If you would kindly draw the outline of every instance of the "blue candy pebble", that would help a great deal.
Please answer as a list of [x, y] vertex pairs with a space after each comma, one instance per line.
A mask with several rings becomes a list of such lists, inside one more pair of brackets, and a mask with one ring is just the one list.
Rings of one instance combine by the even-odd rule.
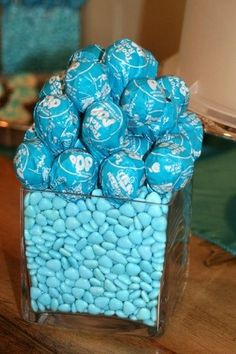
[[122, 214], [128, 217], [133, 217], [137, 214], [136, 213], [132, 205], [127, 203], [126, 203], [122, 205], [121, 206], [119, 209], [121, 214]]
[[48, 295], [50, 294], [45, 293], [43, 294], [41, 294], [38, 298], [38, 302], [45, 306], [48, 306], [50, 304], [51, 300], [50, 296]]
[[79, 210], [79, 208], [77, 204], [70, 202], [66, 205], [65, 212], [67, 216], [76, 216], [78, 214]]
[[161, 204], [161, 198], [159, 194], [155, 192], [151, 192], [150, 194], [147, 194], [146, 199], [147, 202], [158, 203], [156, 204]]
[[129, 232], [129, 230], [125, 227], [119, 224], [117, 224], [116, 226], [115, 224], [114, 230], [115, 234], [119, 237], [121, 237], [127, 235]]
[[108, 305], [109, 301], [109, 299], [103, 296], [98, 296], [95, 300], [95, 305], [100, 308], [102, 309], [106, 307]]
[[110, 300], [109, 303], [109, 307], [110, 309], [115, 311], [118, 310], [122, 309], [123, 305], [122, 301], [119, 300], [115, 298], [114, 298]]
[[[106, 268], [111, 268], [113, 264], [111, 259], [106, 255], [102, 255], [98, 260], [99, 265]], [[105, 250], [103, 250], [103, 248], [102, 249], [104, 252], [105, 254]], [[99, 247], [98, 245], [97, 247]]]
[[90, 304], [88, 307], [88, 312], [95, 315], [100, 313], [101, 311], [98, 307], [93, 304]]
[[109, 201], [104, 198], [99, 198], [97, 202], [97, 209], [98, 211], [107, 212], [110, 208], [111, 210], [112, 206], [109, 202]]
[[129, 301], [125, 301], [124, 303], [123, 310], [125, 314], [126, 315], [128, 316], [134, 313], [136, 309], [136, 307]]
[[93, 274], [91, 270], [86, 267], [82, 265], [79, 268], [79, 273], [81, 277], [85, 279], [89, 279], [91, 278]]
[[166, 217], [162, 216], [158, 218], [153, 218], [151, 224], [154, 230], [159, 231], [165, 231], [167, 226], [167, 221]]
[[132, 243], [136, 245], [139, 244], [143, 243], [142, 242], [142, 234], [141, 230], [135, 230], [133, 231], [129, 234], [129, 238]]
[[143, 227], [145, 228], [149, 225], [150, 225], [152, 219], [150, 215], [146, 213], [143, 212], [138, 214], [138, 218]]
[[140, 269], [139, 265], [130, 263], [129, 262], [126, 266], [126, 271], [128, 275], [132, 276], [136, 275], [135, 276], [139, 274], [140, 270]]
[[66, 220], [66, 228], [68, 228], [70, 230], [74, 230], [78, 228], [80, 224], [79, 223], [77, 219], [78, 218], [76, 218], [73, 216], [69, 216]]
[[143, 259], [144, 260], [148, 260], [146, 261], [150, 260], [151, 261], [152, 254], [151, 250], [149, 246], [145, 246], [141, 245], [140, 247], [139, 245], [138, 251], [140, 255]]
[[71, 267], [67, 268], [69, 269], [66, 269], [64, 273], [65, 277], [71, 280], [77, 280], [79, 278], [79, 274], [78, 270]]
[[41, 192], [32, 192], [31, 194], [30, 192], [29, 203], [33, 206], [34, 206], [38, 204], [42, 198], [42, 196]]
[[56, 232], [64, 232], [65, 230], [65, 224], [64, 220], [60, 219], [58, 219], [54, 222], [53, 227]]
[[86, 210], [79, 212], [77, 216], [78, 221], [83, 224], [85, 224], [89, 222], [91, 218], [91, 212], [89, 210]]
[[121, 254], [115, 250], [111, 250], [107, 252], [107, 256], [112, 260], [117, 263], [126, 264], [127, 262], [126, 258]]
[[39, 288], [33, 287], [31, 287], [30, 291], [31, 297], [34, 301], [35, 300], [42, 294], [42, 292]]
[[93, 218], [97, 225], [101, 226], [105, 222], [106, 216], [103, 212], [99, 211], [98, 212], [97, 210], [93, 212]]
[[150, 310], [146, 308], [143, 308], [139, 310], [137, 314], [137, 318], [140, 320], [146, 320], [150, 319], [151, 315]]

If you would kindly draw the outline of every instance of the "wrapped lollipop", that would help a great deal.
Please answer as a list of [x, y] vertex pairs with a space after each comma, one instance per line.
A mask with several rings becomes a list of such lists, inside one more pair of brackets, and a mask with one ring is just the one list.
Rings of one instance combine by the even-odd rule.
[[100, 100], [104, 99], [108, 97], [110, 93], [110, 87], [107, 76], [105, 64], [100, 63], [92, 61], [82, 61], [80, 62], [72, 62], [71, 66], [68, 69], [65, 76], [65, 91], [68, 96], [72, 101], [80, 112], [84, 112], [88, 106], [96, 100]]
[[42, 99], [47, 96], [54, 95], [63, 95], [64, 89], [64, 84], [63, 79], [64, 81], [64, 75], [54, 75], [47, 81], [46, 81], [39, 94], [39, 99]]
[[156, 140], [159, 135], [163, 134], [172, 128], [176, 123], [177, 115], [175, 106], [172, 101], [167, 99], [163, 90], [158, 84], [156, 80], [144, 78], [145, 79], [135, 79], [129, 82], [121, 97], [121, 105], [124, 112], [128, 115], [129, 119], [128, 128], [135, 134], [140, 134], [149, 136], [152, 140]]
[[116, 102], [119, 102], [121, 94], [127, 85], [129, 81], [135, 78], [142, 78], [146, 77], [154, 79], [156, 77], [158, 68], [158, 63], [151, 53], [138, 45], [132, 41], [128, 39], [122, 39], [115, 42], [105, 50], [104, 61], [108, 68], [108, 75], [110, 84], [112, 89], [112, 93], [114, 98]]
[[124, 135], [126, 130], [126, 121], [122, 112], [120, 108], [110, 100], [104, 101], [97, 101], [92, 104], [86, 111], [84, 117], [82, 128], [82, 137], [88, 149], [91, 153], [97, 151], [104, 156], [107, 156], [114, 151], [119, 150], [122, 144]]
[[176, 76], [168, 75], [160, 77], [157, 78], [157, 80], [158, 84], [162, 87], [165, 92], [166, 96], [170, 99], [171, 99], [176, 103], [177, 107], [178, 114], [182, 113], [187, 109], [189, 101], [190, 95], [189, 90], [185, 82], [180, 78]]
[[70, 57], [68, 65], [70, 66], [71, 64], [75, 62], [88, 61], [100, 62], [104, 53], [104, 48], [97, 44], [92, 44], [94, 45], [89, 45], [84, 48], [80, 50], [78, 50]]
[[192, 149], [192, 155], [195, 161], [199, 156], [200, 156], [202, 147], [203, 133], [203, 127], [201, 121], [195, 113], [190, 112], [186, 112], [182, 114], [181, 114], [178, 119], [178, 128], [181, 134], [183, 134], [189, 141], [191, 145]]
[[176, 127], [177, 121], [177, 108], [174, 102], [172, 101], [166, 101], [166, 103], [162, 114], [158, 121], [154, 122], [151, 122], [149, 126], [149, 135], [153, 137], [153, 140], [157, 141], [157, 140], [162, 138], [165, 135], [169, 133]]
[[152, 144], [150, 140], [145, 137], [135, 135], [130, 132], [127, 132], [129, 133], [125, 135], [123, 143], [123, 149], [132, 153], [133, 154], [139, 155], [142, 158], [149, 150]]
[[55, 190], [61, 192], [66, 192], [84, 194], [88, 194], [95, 188], [97, 180], [97, 176], [98, 168], [97, 164], [93, 157], [87, 152], [83, 150], [77, 149], [69, 149], [60, 154], [55, 160], [52, 167], [50, 175], [50, 187]]
[[23, 141], [25, 142], [30, 141], [37, 139], [37, 135], [35, 129], [35, 124], [33, 123], [30, 128], [27, 129], [24, 135]]
[[69, 148], [73, 147], [77, 139], [79, 130], [80, 123], [78, 114], [76, 109], [71, 101], [64, 95], [59, 96], [46, 96], [43, 100], [38, 102], [35, 107], [34, 112], [35, 130], [38, 137], [49, 147], [52, 152], [56, 155]]
[[17, 150], [14, 160], [14, 166], [16, 174], [21, 183], [27, 188], [32, 189], [46, 189], [49, 185], [49, 174], [53, 161], [53, 156], [51, 152], [39, 139], [36, 138], [32, 141], [27, 141], [20, 144]]
[[138, 191], [140, 187], [144, 181], [144, 163], [140, 156], [124, 151], [120, 151], [109, 156], [103, 163], [101, 167], [100, 174], [100, 181], [102, 188], [104, 196], [111, 196], [121, 198], [129, 198], [129, 199], [137, 197]]
[[172, 138], [169, 134], [169, 139], [158, 144], [154, 148], [147, 157], [145, 161], [147, 183], [153, 190], [159, 193], [165, 193], [179, 190], [179, 189], [185, 185], [192, 176], [193, 168], [193, 159], [191, 155], [191, 146], [188, 140], [182, 135], [173, 135]]

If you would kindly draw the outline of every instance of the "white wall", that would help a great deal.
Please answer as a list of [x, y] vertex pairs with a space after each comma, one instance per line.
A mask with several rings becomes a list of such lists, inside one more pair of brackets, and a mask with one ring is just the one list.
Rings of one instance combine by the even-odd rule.
[[107, 46], [117, 39], [127, 37], [137, 42], [154, 53], [160, 60], [164, 59], [177, 51], [179, 46], [184, 10], [186, 0], [87, 0], [86, 4], [83, 8], [82, 13], [82, 46], [93, 43], [98, 43], [104, 46]]

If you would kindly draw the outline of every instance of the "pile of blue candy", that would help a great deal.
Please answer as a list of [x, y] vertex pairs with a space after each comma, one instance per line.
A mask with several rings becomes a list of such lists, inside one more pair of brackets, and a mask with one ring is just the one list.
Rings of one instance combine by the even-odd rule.
[[[34, 125], [26, 132], [23, 143], [18, 148], [14, 161], [16, 174], [25, 188], [32, 190], [25, 197], [25, 237], [27, 264], [31, 277], [31, 287], [32, 308], [36, 311], [47, 310], [112, 315], [133, 320], [141, 320], [148, 325], [154, 325], [156, 321], [156, 307], [164, 261], [168, 202], [172, 193], [183, 188], [192, 177], [194, 162], [200, 156], [203, 133], [201, 122], [195, 114], [188, 112], [189, 90], [180, 78], [173, 76], [157, 77], [158, 63], [151, 53], [128, 39], [121, 39], [104, 50], [98, 45], [92, 45], [74, 53], [64, 74], [53, 76], [43, 87], [34, 110]], [[117, 198], [105, 200], [103, 196]], [[83, 199], [84, 194], [93, 196]], [[45, 192], [46, 188], [53, 192]]]

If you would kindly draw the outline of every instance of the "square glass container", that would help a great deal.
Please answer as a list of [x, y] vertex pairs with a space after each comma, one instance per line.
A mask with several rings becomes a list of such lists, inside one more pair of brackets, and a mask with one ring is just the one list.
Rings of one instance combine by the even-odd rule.
[[191, 205], [191, 182], [174, 195], [168, 203], [164, 199], [158, 203], [151, 200], [121, 200], [99, 196], [86, 196], [60, 193], [48, 191], [39, 191], [21, 190], [22, 214], [22, 313], [25, 320], [35, 323], [67, 327], [85, 331], [97, 330], [106, 333], [128, 333], [142, 335], [159, 335], [163, 333], [166, 324], [185, 286], [188, 262], [188, 245], [190, 233]]

